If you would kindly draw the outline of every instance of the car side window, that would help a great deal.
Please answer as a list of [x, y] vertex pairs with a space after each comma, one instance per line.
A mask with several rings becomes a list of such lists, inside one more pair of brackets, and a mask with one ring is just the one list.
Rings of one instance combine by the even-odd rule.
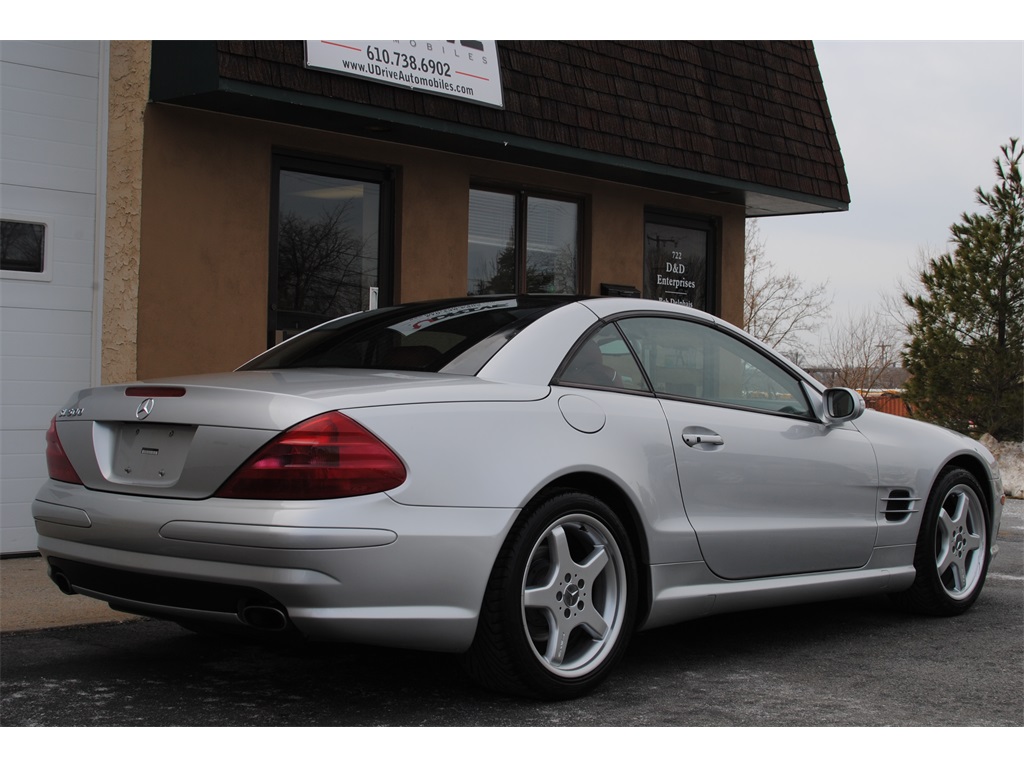
[[628, 346], [615, 325], [609, 324], [598, 329], [580, 346], [569, 360], [558, 380], [560, 384], [574, 384], [649, 392], [649, 388], [639, 367]]
[[666, 317], [638, 317], [620, 320], [617, 324], [637, 355], [656, 393], [784, 414], [810, 416], [811, 412], [798, 380], [794, 376], [761, 352], [719, 329], [702, 323]]

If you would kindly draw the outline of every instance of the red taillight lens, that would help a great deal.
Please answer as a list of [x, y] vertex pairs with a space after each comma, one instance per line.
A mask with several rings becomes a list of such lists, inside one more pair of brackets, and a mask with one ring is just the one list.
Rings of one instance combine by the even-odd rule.
[[402, 462], [382, 441], [351, 419], [337, 412], [330, 412], [310, 419], [293, 427], [268, 443], [244, 464], [214, 495], [226, 498], [289, 500], [305, 500], [349, 497], [385, 491], [396, 487], [406, 480], [406, 471]]
[[56, 415], [51, 419], [51, 424], [46, 434], [46, 459], [49, 477], [54, 480], [81, 485], [83, 484], [67, 456], [57, 434], [56, 425]]

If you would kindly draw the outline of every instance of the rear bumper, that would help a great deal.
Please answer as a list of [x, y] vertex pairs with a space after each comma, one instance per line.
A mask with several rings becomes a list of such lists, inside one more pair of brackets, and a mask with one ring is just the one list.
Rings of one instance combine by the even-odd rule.
[[464, 651], [473, 640], [483, 594], [494, 561], [517, 509], [414, 507], [399, 505], [384, 494], [315, 502], [274, 502], [209, 499], [200, 501], [158, 499], [103, 493], [51, 481], [44, 485], [32, 507], [41, 551], [54, 574], [75, 592], [105, 600], [117, 609], [183, 621], [244, 626], [247, 615], [265, 621], [269, 613], [248, 610], [253, 606], [281, 611], [287, 624], [311, 639], [336, 640], [444, 651]]

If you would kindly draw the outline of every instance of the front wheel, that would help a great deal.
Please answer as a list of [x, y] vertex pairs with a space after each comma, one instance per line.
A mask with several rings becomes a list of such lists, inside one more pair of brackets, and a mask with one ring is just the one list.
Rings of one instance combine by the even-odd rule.
[[567, 492], [550, 498], [525, 513], [510, 533], [496, 562], [486, 590], [477, 635], [466, 659], [470, 673], [482, 684], [501, 691], [553, 699], [566, 699], [583, 695], [604, 680], [623, 653], [632, 632], [636, 605], [636, 566], [630, 541], [620, 521], [606, 504], [586, 494]]
[[892, 596], [898, 603], [911, 610], [938, 616], [958, 615], [970, 608], [981, 592], [989, 565], [988, 510], [984, 495], [973, 475], [962, 469], [950, 469], [940, 476], [929, 497], [918, 538], [914, 562], [917, 573], [914, 583], [906, 592]]

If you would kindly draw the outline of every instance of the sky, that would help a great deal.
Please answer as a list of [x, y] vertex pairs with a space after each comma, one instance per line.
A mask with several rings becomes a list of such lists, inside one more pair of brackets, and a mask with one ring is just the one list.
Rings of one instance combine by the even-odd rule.
[[988, 192], [996, 183], [994, 160], [1011, 137], [1024, 139], [1024, 42], [867, 42], [815, 40], [815, 49], [848, 177], [851, 200], [849, 211], [758, 219], [758, 226], [766, 257], [780, 271], [794, 272], [809, 286], [827, 281], [834, 297], [833, 320], [842, 322], [878, 307], [882, 293], [898, 294], [898, 280], [912, 284], [920, 254], [935, 256], [949, 250], [950, 226], [959, 221], [962, 213], [980, 211], [975, 194], [977, 186]]

